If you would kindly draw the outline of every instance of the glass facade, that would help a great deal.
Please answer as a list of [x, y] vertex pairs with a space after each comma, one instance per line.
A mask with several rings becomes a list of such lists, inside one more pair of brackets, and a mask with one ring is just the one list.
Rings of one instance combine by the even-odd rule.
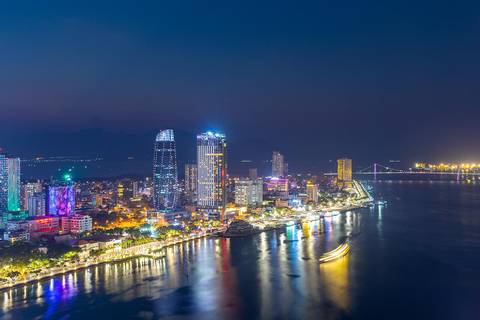
[[4, 213], [8, 211], [8, 159], [6, 154], [2, 153], [0, 153], [0, 213]]
[[166, 129], [157, 134], [155, 143], [154, 154], [153, 183], [154, 191], [154, 195], [153, 199], [155, 208], [162, 210], [173, 210], [177, 207], [178, 197], [178, 178], [176, 154], [176, 146], [174, 138], [174, 133], [172, 129]]
[[223, 218], [226, 202], [226, 176], [227, 172], [226, 153], [226, 139], [225, 135], [208, 132], [197, 135], [197, 172], [198, 176], [197, 199], [197, 208], [208, 215], [221, 213]]
[[21, 211], [20, 202], [20, 158], [8, 158], [8, 211]]

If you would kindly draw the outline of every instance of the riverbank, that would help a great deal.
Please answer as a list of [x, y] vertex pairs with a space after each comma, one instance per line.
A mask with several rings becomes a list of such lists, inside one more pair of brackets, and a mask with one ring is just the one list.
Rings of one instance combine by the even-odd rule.
[[92, 259], [92, 261], [82, 261], [68, 267], [49, 269], [49, 272], [39, 273], [41, 274], [32, 273], [22, 276], [12, 282], [5, 282], [0, 284], [0, 292], [13, 288], [22, 286], [66, 274], [112, 262], [120, 262], [142, 257], [147, 257], [155, 260], [161, 256], [151, 255], [146, 252], [147, 251], [157, 252], [169, 247], [182, 243], [197, 240], [209, 236], [209, 233], [202, 233], [166, 243], [157, 241], [128, 248], [115, 252], [108, 253], [100, 256], [96, 259]]

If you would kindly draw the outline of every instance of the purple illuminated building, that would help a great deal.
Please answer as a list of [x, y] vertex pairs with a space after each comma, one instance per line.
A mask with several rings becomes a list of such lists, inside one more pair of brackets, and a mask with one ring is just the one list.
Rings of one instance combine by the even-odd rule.
[[47, 209], [48, 212], [47, 215], [56, 216], [69, 216], [75, 214], [75, 187], [71, 184], [64, 184], [62, 185], [52, 185], [48, 186], [47, 191], [48, 202]]

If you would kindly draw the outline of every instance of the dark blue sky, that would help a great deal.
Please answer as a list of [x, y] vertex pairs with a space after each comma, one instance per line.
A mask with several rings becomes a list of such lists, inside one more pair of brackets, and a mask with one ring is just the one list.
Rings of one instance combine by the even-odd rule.
[[0, 4], [0, 106], [1, 112], [0, 145], [13, 137], [6, 132], [26, 133], [39, 131], [68, 133], [87, 128], [102, 128], [108, 131], [141, 134], [166, 125], [192, 132], [204, 131], [209, 128], [225, 132], [232, 141], [239, 142], [248, 138], [260, 138], [295, 153], [313, 157], [321, 155], [327, 158], [346, 155], [352, 157], [406, 157], [421, 161], [428, 156], [440, 160], [480, 159], [477, 140], [480, 134], [480, 1], [426, 1], [164, 1], [26, 1]]

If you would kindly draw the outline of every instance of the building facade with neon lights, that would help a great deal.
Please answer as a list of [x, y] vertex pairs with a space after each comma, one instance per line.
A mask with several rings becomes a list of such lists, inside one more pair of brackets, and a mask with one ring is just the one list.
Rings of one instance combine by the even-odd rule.
[[9, 157], [8, 160], [8, 211], [21, 211], [20, 202], [20, 191], [21, 187], [20, 182], [20, 158]]
[[0, 214], [2, 214], [8, 211], [8, 159], [7, 154], [3, 153], [0, 153]]
[[153, 184], [154, 192], [153, 199], [155, 208], [162, 210], [171, 211], [178, 207], [178, 177], [176, 153], [176, 146], [174, 137], [174, 133], [172, 129], [167, 129], [159, 132], [156, 137], [154, 152], [153, 179]]
[[226, 190], [227, 168], [227, 152], [226, 138], [224, 134], [215, 134], [211, 132], [197, 134], [197, 172], [198, 176], [197, 197], [197, 211], [211, 218], [221, 218], [223, 221], [226, 205]]
[[46, 210], [46, 214], [50, 216], [66, 216], [73, 215], [75, 212], [75, 186], [70, 182], [66, 182], [62, 183], [58, 183], [51, 185], [47, 186], [47, 192], [48, 204]]
[[0, 153], [0, 214], [9, 211], [21, 211], [20, 202], [20, 159], [10, 156], [5, 153]]

